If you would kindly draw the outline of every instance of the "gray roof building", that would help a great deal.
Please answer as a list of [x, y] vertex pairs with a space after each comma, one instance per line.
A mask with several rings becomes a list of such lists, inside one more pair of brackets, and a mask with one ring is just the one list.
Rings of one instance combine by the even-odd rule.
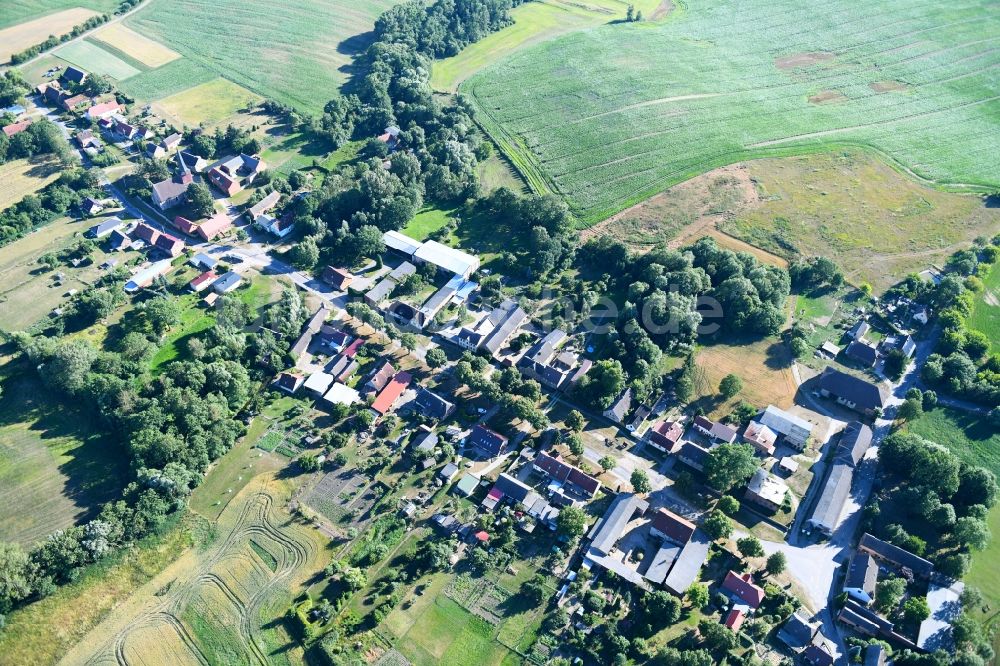
[[899, 547], [876, 538], [870, 534], [865, 533], [860, 541], [859, 550], [872, 554], [875, 558], [899, 567], [909, 568], [916, 576], [928, 577], [933, 571], [934, 567], [931, 562]]
[[664, 586], [674, 594], [681, 595], [685, 593], [697, 579], [699, 572], [707, 559], [711, 542], [707, 535], [699, 529], [696, 529], [690, 540], [685, 544], [677, 558], [672, 569], [664, 581]]
[[865, 424], [856, 421], [848, 424], [842, 433], [835, 454], [835, 460], [848, 464], [854, 467], [858, 465], [871, 445], [873, 434], [871, 429]]
[[591, 548], [604, 555], [610, 554], [614, 549], [625, 528], [636, 513], [644, 513], [648, 508], [648, 502], [633, 493], [622, 493], [617, 496], [608, 510], [602, 518], [592, 529], [590, 534]]
[[822, 492], [815, 506], [812, 514], [807, 522], [814, 528], [828, 535], [832, 534], [838, 523], [851, 490], [854, 471], [852, 466], [838, 461], [832, 467]]
[[488, 333], [483, 340], [481, 346], [489, 352], [492, 356], [496, 356], [527, 318], [527, 314], [513, 300], [507, 300], [501, 307], [506, 313], [493, 330]]

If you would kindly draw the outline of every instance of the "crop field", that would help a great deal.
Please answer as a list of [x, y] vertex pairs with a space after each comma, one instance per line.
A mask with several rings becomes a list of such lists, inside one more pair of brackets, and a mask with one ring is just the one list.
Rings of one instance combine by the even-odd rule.
[[[523, 4], [510, 11], [514, 24], [466, 47], [457, 55], [433, 62], [431, 85], [437, 90], [454, 92], [462, 81], [491, 63], [534, 44], [566, 33], [624, 19], [629, 3], [622, 0], [589, 0], [582, 2], [567, 0], [537, 0]], [[631, 4], [647, 18], [656, 15], [661, 0], [640, 0]]]
[[991, 236], [1000, 230], [1000, 209], [985, 207], [980, 196], [939, 191], [910, 179], [879, 159], [861, 151], [842, 151], [789, 158], [753, 160], [742, 165], [756, 186], [758, 200], [718, 224], [720, 230], [787, 258], [818, 255], [834, 259], [851, 283], [870, 282], [879, 293], [906, 274], [919, 271], [934, 263], [942, 266], [948, 255], [970, 243], [976, 236]]
[[140, 63], [131, 63], [107, 49], [103, 48], [97, 43], [88, 38], [70, 43], [56, 49], [52, 54], [89, 72], [106, 75], [120, 81], [140, 73], [141, 69], [135, 65]]
[[114, 497], [127, 471], [122, 465], [123, 457], [110, 440], [91, 425], [84, 415], [58, 406], [45, 399], [46, 392], [35, 378], [16, 370], [3, 383], [3, 396], [0, 400], [0, 504], [4, 507], [0, 515], [0, 541], [14, 542], [29, 546], [55, 530], [65, 528], [92, 514], [99, 504]]
[[126, 20], [127, 25], [138, 32], [156, 39], [195, 63], [263, 96], [276, 99], [309, 112], [318, 112], [347, 79], [352, 55], [365, 48], [376, 17], [395, 2], [388, 0], [366, 2], [307, 0], [296, 3], [284, 3], [277, 12], [274, 3], [263, 0], [173, 0], [169, 2], [153, 2]]
[[[61, 35], [70, 32], [74, 26], [82, 23], [98, 13], [87, 9], [76, 7], [7, 27], [0, 29], [0, 63], [5, 63], [9, 61], [11, 55], [45, 41], [49, 35]], [[0, 16], [0, 27], [8, 24], [7, 18], [8, 8], [5, 2], [3, 12]]]
[[143, 72], [119, 83], [118, 88], [122, 91], [138, 100], [148, 102], [170, 96], [215, 79], [216, 75], [210, 70], [186, 58], [180, 58], [155, 69]]
[[172, 95], [152, 105], [155, 112], [181, 125], [197, 126], [201, 124], [211, 125], [227, 120], [242, 109], [255, 105], [262, 100], [259, 96], [240, 86], [224, 78], [217, 78]]
[[984, 291], [976, 298], [973, 311], [966, 323], [970, 329], [981, 331], [988, 336], [991, 342], [992, 352], [1000, 351], [1000, 269], [994, 264], [984, 281]]
[[288, 603], [297, 587], [320, 566], [323, 540], [311, 526], [290, 519], [281, 506], [287, 497], [288, 488], [268, 474], [262, 474], [244, 488], [220, 516], [215, 540], [203, 549], [189, 551], [123, 603], [66, 655], [67, 663], [124, 664], [157, 663], [290, 663], [297, 650], [286, 651], [290, 640], [281, 622], [274, 622], [278, 607]]
[[694, 0], [676, 18], [657, 24], [617, 24], [574, 33], [519, 52], [475, 74], [460, 87], [478, 108], [480, 121], [535, 189], [562, 193], [583, 225], [589, 226], [676, 183], [720, 166], [755, 157], [811, 153], [849, 145], [869, 146], [921, 179], [950, 188], [982, 191], [1000, 185], [1000, 167], [993, 158], [1000, 149], [1000, 138], [995, 131], [1000, 105], [996, 69], [1000, 63], [1000, 7], [987, 0], [969, 0], [946, 4], [897, 0], [874, 4], [843, 0], [818, 5], [797, 0], [743, 2]]
[[153, 68], [159, 67], [179, 58], [180, 55], [161, 44], [124, 26], [120, 23], [115, 23], [101, 28], [91, 35], [93, 39], [120, 51], [132, 57], [148, 67]]

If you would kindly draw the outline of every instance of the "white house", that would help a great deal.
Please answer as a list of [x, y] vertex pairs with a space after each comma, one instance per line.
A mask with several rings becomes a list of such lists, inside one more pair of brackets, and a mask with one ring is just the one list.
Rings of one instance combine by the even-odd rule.
[[757, 421], [784, 436], [784, 441], [798, 450], [803, 450], [812, 432], [813, 425], [805, 420], [769, 404]]

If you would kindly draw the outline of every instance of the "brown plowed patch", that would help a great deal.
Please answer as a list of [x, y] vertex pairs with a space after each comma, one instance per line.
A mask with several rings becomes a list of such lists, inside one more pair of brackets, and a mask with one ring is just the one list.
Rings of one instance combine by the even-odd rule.
[[831, 60], [834, 58], [834, 54], [826, 52], [807, 52], [803, 53], [798, 53], [780, 57], [775, 59], [775, 64], [779, 69], [788, 70], [812, 65]]
[[818, 105], [836, 103], [846, 101], [847, 97], [835, 90], [824, 90], [808, 98], [808, 101], [812, 104]]
[[908, 90], [909, 86], [898, 81], [889, 80], [887, 81], [882, 81], [870, 83], [869, 87], [877, 93], [894, 92], [899, 92]]

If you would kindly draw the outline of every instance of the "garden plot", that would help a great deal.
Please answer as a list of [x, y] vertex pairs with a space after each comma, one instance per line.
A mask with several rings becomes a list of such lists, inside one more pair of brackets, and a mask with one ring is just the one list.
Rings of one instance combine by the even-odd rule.
[[351, 469], [342, 469], [326, 474], [304, 499], [307, 504], [329, 520], [336, 523], [348, 520], [359, 524], [365, 520], [378, 498], [378, 494], [374, 487], [369, 485], [369, 479], [358, 471]]
[[[902, 165], [916, 177], [942, 186], [983, 191], [1000, 186], [1000, 166], [993, 158], [1000, 150], [995, 120], [1000, 104], [995, 71], [1000, 64], [1000, 8], [987, 0], [968, 0], [947, 5], [896, 0], [875, 4], [843, 0], [818, 5], [801, 0], [686, 3], [684, 14], [658, 25], [615, 24], [563, 36], [517, 53], [475, 74], [461, 86], [477, 108], [479, 120], [534, 188], [563, 194], [583, 225], [590, 225], [694, 175], [747, 158], [807, 153], [854, 145], [868, 146]], [[824, 91], [836, 91], [846, 99], [833, 103], [813, 104], [808, 99]], [[880, 92], [871, 85], [893, 80], [907, 86], [905, 94]]]

